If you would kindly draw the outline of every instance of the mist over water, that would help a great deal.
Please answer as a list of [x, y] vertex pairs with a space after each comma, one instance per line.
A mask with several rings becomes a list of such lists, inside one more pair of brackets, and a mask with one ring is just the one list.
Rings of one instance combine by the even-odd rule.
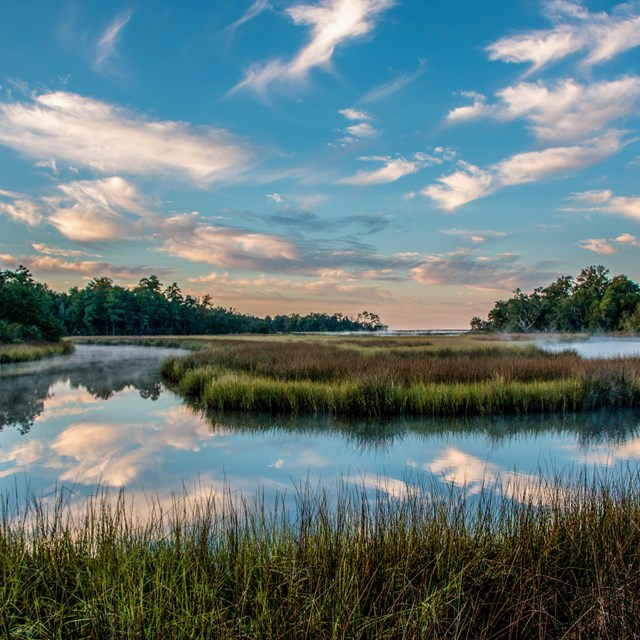
[[640, 357], [640, 340], [636, 338], [612, 338], [592, 337], [587, 339], [565, 340], [546, 340], [538, 341], [536, 344], [546, 351], [555, 352], [560, 352], [570, 350], [574, 351], [582, 357], [590, 359], [624, 357]]
[[224, 489], [251, 497], [259, 491], [267, 497], [289, 492], [302, 483], [330, 489], [343, 482], [401, 497], [416, 483], [424, 481], [463, 487], [473, 492], [496, 481], [536, 483], [540, 470], [548, 474], [616, 472], [638, 465], [640, 458], [640, 411], [626, 411], [560, 415], [480, 418], [403, 418], [351, 421], [328, 416], [280, 416], [207, 412], [189, 405], [162, 385], [157, 367], [164, 358], [184, 351], [145, 347], [78, 346], [75, 354], [29, 365], [0, 367], [0, 493], [18, 491], [23, 497], [27, 490], [46, 497], [63, 488], [77, 501], [101, 488], [126, 489], [127, 495], [156, 496], [168, 503], [175, 494], [223, 493]]

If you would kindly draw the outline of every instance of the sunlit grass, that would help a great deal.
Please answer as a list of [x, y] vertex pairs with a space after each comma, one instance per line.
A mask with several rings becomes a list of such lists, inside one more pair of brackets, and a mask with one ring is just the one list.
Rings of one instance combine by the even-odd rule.
[[568, 485], [556, 480], [514, 492], [490, 491], [475, 496], [434, 484], [409, 490], [403, 500], [341, 486], [333, 493], [304, 486], [297, 491], [293, 510], [282, 497], [272, 502], [241, 503], [232, 495], [176, 500], [170, 509], [151, 504], [146, 520], [139, 520], [123, 498], [100, 494], [78, 511], [60, 501], [51, 507], [37, 499], [19, 509], [6, 497], [0, 522], [0, 629], [6, 638], [536, 638], [631, 638], [640, 626], [640, 479], [631, 472], [620, 481], [577, 479]]
[[74, 352], [74, 345], [66, 341], [51, 343], [31, 343], [9, 344], [0, 344], [0, 364], [14, 363], [28, 361], [32, 361], [60, 355], [66, 355]]
[[209, 342], [206, 348], [188, 356], [168, 360], [161, 367], [163, 377], [183, 395], [210, 409], [294, 413], [332, 413], [338, 415], [366, 417], [388, 415], [447, 416], [576, 411], [604, 408], [634, 407], [640, 405], [640, 358], [618, 358], [606, 360], [584, 360], [574, 353], [547, 353], [528, 343], [479, 341], [470, 336], [443, 338], [424, 338], [370, 338], [336, 338], [317, 341], [272, 339], [247, 341], [243, 339]]

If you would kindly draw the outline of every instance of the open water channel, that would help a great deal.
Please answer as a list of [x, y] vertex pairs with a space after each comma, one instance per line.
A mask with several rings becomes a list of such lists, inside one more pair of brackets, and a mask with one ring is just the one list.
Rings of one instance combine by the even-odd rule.
[[[150, 496], [168, 503], [176, 496], [228, 491], [247, 496], [293, 495], [302, 484], [331, 489], [341, 483], [401, 497], [413, 484], [434, 483], [447, 487], [464, 485], [471, 494], [496, 481], [536, 482], [541, 473], [550, 477], [599, 473], [614, 474], [636, 469], [640, 463], [640, 411], [626, 411], [548, 416], [442, 419], [406, 419], [349, 422], [329, 417], [279, 417], [260, 415], [205, 415], [162, 386], [157, 367], [164, 358], [182, 351], [143, 347], [77, 346], [75, 354], [36, 363], [0, 366], [0, 493], [22, 498], [28, 493], [43, 499], [66, 491], [71, 500], [80, 500], [101, 488], [116, 489], [124, 487], [127, 496]], [[620, 351], [640, 353], [640, 342], [586, 344], [586, 356], [595, 357]]]

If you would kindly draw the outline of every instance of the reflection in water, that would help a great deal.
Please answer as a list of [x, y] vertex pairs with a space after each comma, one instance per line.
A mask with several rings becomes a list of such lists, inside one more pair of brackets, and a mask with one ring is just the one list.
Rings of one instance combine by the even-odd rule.
[[210, 422], [213, 428], [223, 428], [229, 431], [263, 433], [280, 431], [294, 433], [316, 433], [335, 432], [364, 451], [371, 449], [384, 449], [392, 446], [394, 442], [411, 434], [419, 434], [425, 437], [445, 434], [464, 433], [484, 436], [488, 441], [497, 443], [501, 440], [512, 438], [534, 438], [538, 435], [553, 433], [560, 435], [572, 434], [580, 447], [608, 443], [623, 443], [640, 435], [640, 412], [636, 410], [601, 411], [582, 413], [458, 417], [454, 418], [432, 417], [416, 417], [363, 419], [353, 420], [327, 415], [299, 416], [275, 416], [259, 413], [219, 412], [200, 409], [197, 404], [187, 403], [195, 413]]
[[83, 388], [94, 397], [101, 400], [109, 400], [116, 393], [130, 387], [137, 389], [143, 399], [157, 400], [162, 390], [157, 368], [158, 364], [167, 357], [187, 352], [181, 350], [155, 349], [140, 347], [124, 347], [78, 346], [74, 354], [50, 359], [46, 361], [0, 366], [0, 431], [6, 426], [15, 426], [23, 433], [28, 432], [35, 420], [43, 412], [45, 401], [51, 400], [50, 388], [60, 382], [65, 382], [73, 389]]
[[329, 416], [296, 417], [230, 413], [207, 413], [187, 405], [160, 384], [157, 369], [159, 362], [173, 352], [164, 349], [80, 346], [73, 356], [30, 367], [0, 368], [0, 426], [10, 427], [0, 433], [0, 493], [13, 490], [22, 475], [32, 491], [45, 495], [64, 486], [80, 499], [102, 487], [126, 487], [128, 495], [154, 495], [165, 504], [184, 492], [192, 497], [227, 490], [250, 496], [261, 490], [266, 498], [304, 483], [330, 488], [345, 480], [367, 489], [402, 498], [424, 479], [464, 487], [472, 493], [497, 480], [505, 481], [517, 495], [522, 484], [534, 486], [541, 470], [556, 472], [636, 467], [640, 456], [640, 412], [628, 411], [559, 415], [442, 419], [413, 418], [349, 421]]

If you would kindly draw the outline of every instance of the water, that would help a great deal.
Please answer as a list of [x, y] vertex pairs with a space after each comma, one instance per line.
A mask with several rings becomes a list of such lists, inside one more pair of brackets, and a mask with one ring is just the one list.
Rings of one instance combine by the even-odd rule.
[[636, 338], [603, 338], [595, 337], [590, 339], [564, 340], [544, 340], [537, 343], [540, 347], [548, 351], [557, 352], [569, 350], [575, 350], [581, 357], [590, 359], [632, 356], [636, 357], [640, 356], [640, 341]]
[[498, 479], [504, 482], [535, 483], [541, 471], [549, 477], [586, 472], [615, 474], [640, 462], [640, 413], [632, 411], [558, 416], [467, 419], [402, 419], [349, 422], [325, 416], [299, 418], [233, 414], [207, 415], [189, 406], [160, 383], [157, 366], [167, 356], [184, 352], [157, 348], [78, 346], [74, 355], [26, 365], [0, 367], [0, 491], [23, 496], [29, 491], [46, 499], [61, 490], [78, 501], [102, 488], [125, 488], [128, 496], [135, 496], [139, 504], [151, 496], [168, 505], [176, 495], [230, 491], [254, 498], [261, 491], [267, 499], [280, 493], [292, 494], [295, 487], [305, 483], [330, 488], [341, 482], [402, 497], [413, 484], [465, 485], [471, 493]]

